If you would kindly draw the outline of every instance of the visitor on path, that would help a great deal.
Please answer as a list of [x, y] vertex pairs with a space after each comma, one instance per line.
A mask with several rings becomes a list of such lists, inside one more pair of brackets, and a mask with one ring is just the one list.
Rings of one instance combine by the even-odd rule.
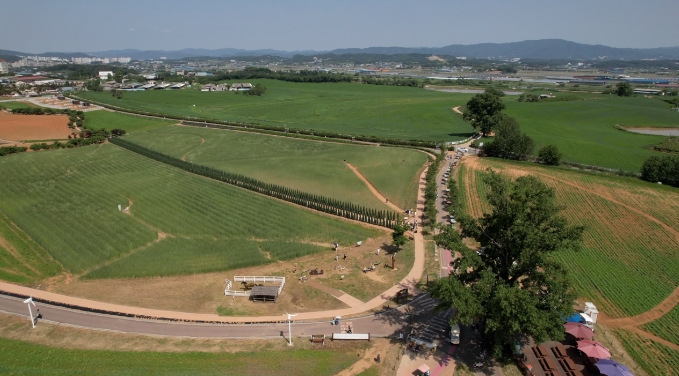
[[378, 248], [377, 250], [377, 254], [379, 257], [380, 254], [380, 250], [382, 249]]
[[343, 258], [343, 260], [346, 260], [347, 259], [347, 255], [348, 254], [344, 253]]
[[339, 257], [338, 253], [337, 255], [336, 253], [336, 263], [338, 261]]

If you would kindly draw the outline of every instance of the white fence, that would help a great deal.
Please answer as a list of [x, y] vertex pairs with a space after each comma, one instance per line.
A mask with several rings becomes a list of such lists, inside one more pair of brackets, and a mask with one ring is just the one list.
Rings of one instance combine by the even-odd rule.
[[[234, 276], [234, 282], [259, 283], [270, 283], [279, 284], [278, 294], [281, 293], [285, 283], [285, 277], [273, 276]], [[250, 296], [250, 291], [231, 290], [233, 286], [231, 280], [225, 279], [227, 285], [225, 289], [225, 295], [230, 296]]]

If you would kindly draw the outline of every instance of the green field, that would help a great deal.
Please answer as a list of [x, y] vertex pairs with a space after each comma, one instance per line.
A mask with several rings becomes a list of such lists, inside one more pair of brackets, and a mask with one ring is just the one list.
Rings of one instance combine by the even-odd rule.
[[581, 94], [577, 95], [587, 100], [577, 101], [542, 103], [519, 103], [514, 96], [505, 96], [506, 113], [517, 118], [523, 131], [527, 133], [535, 140], [536, 146], [535, 153], [545, 144], [555, 144], [564, 155], [564, 160], [586, 164], [622, 169], [630, 171], [639, 171], [644, 161], [652, 155], [661, 155], [651, 150], [652, 146], [663, 141], [667, 137], [637, 134], [616, 129], [614, 125], [644, 127], [679, 127], [679, 114], [668, 110], [670, 106], [657, 98], [633, 97], [624, 98], [611, 95], [591, 94]]
[[[309, 250], [305, 243], [314, 242], [330, 243], [337, 241], [345, 245], [378, 235], [379, 231], [320, 215], [222, 183], [190, 174], [151, 160], [109, 144], [9, 156], [0, 159], [0, 175], [12, 178], [0, 180], [0, 210], [71, 273], [93, 272], [104, 265], [109, 270], [107, 277], [116, 276], [109, 272], [130, 256], [155, 263], [134, 266], [139, 275], [162, 275], [205, 271], [222, 251], [225, 258], [217, 267], [229, 268], [251, 262], [268, 262], [251, 242], [267, 241], [281, 244], [283, 250], [289, 249], [289, 242], [302, 243], [300, 249]], [[131, 202], [130, 215], [118, 211], [118, 205], [125, 207]], [[162, 265], [158, 261], [166, 258], [182, 265]], [[272, 259], [283, 258], [288, 251], [271, 255]], [[237, 250], [245, 250], [252, 253], [236, 255]], [[123, 276], [129, 272], [118, 267]], [[183, 250], [194, 257], [180, 254]], [[152, 258], [148, 252], [155, 251]]]
[[37, 107], [37, 106], [33, 104], [28, 102], [11, 101], [9, 102], [0, 102], [0, 107], [4, 107], [9, 109], [28, 108]]
[[129, 135], [125, 139], [172, 156], [233, 173], [241, 174], [258, 180], [383, 210], [388, 208], [374, 196], [365, 185], [343, 161], [346, 160], [354, 166], [384, 195], [401, 208], [414, 207], [418, 184], [418, 171], [426, 162], [426, 155], [422, 152], [406, 149], [321, 142], [239, 132], [182, 126], [173, 126], [154, 129]]
[[252, 80], [252, 84], [261, 83], [268, 89], [262, 97], [250, 96], [228, 92], [201, 92], [196, 90], [125, 92], [122, 99], [113, 98], [108, 92], [86, 92], [78, 94], [84, 98], [135, 110], [158, 112], [181, 116], [202, 117], [243, 122], [252, 122], [306, 129], [315, 129], [355, 135], [371, 135], [388, 138], [429, 140], [434, 141], [464, 139], [472, 134], [472, 128], [451, 110], [453, 106], [465, 103], [472, 95], [443, 93], [418, 88], [383, 86], [343, 83], [295, 83], [273, 80]]
[[656, 320], [642, 326], [643, 329], [673, 343], [679, 345], [679, 306], [675, 306], [672, 310], [662, 317]]
[[276, 375], [280, 374], [299, 375], [333, 375], [349, 366], [356, 361], [356, 354], [353, 350], [335, 350], [313, 349], [235, 353], [201, 353], [197, 352], [177, 353], [92, 350], [65, 349], [33, 344], [15, 340], [0, 338], [0, 374], [11, 375]]
[[92, 129], [97, 129], [104, 128], [110, 131], [112, 129], [123, 129], [129, 133], [134, 133], [139, 131], [161, 127], [162, 126], [176, 123], [177, 121], [163, 120], [130, 115], [102, 110], [92, 111], [86, 113], [85, 118], [86, 120], [85, 125]]
[[479, 183], [488, 167], [515, 177], [526, 173], [536, 175], [548, 185], [556, 189], [557, 202], [564, 206], [563, 215], [573, 223], [585, 226], [584, 240], [585, 246], [580, 252], [565, 252], [555, 256], [566, 265], [572, 277], [573, 284], [580, 297], [594, 302], [601, 311], [612, 317], [630, 316], [642, 313], [654, 307], [669, 295], [679, 284], [679, 259], [676, 254], [679, 242], [679, 189], [643, 182], [637, 179], [574, 171], [560, 168], [549, 168], [529, 163], [508, 162], [485, 158], [472, 168], [467, 165], [464, 172], [465, 188], [471, 194], [464, 194], [466, 211], [474, 215], [489, 209], [485, 196], [477, 191], [486, 189], [485, 184]]
[[[659, 376], [676, 375], [677, 368], [679, 370], [679, 351], [674, 350], [656, 342], [641, 337], [635, 333], [625, 330], [617, 330], [616, 334], [632, 358], [651, 376]], [[638, 370], [630, 369], [634, 374], [638, 374]]]

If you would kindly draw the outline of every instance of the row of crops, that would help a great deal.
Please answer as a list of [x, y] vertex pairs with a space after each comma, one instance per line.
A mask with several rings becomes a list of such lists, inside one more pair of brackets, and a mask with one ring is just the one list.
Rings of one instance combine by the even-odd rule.
[[371, 224], [392, 228], [400, 221], [400, 216], [395, 212], [375, 209], [318, 195], [308, 193], [273, 184], [266, 183], [239, 174], [235, 174], [185, 161], [144, 147], [120, 138], [111, 138], [110, 142], [139, 154], [163, 163], [197, 174], [272, 197], [314, 209], [323, 212], [338, 216]]
[[[616, 334], [624, 346], [626, 350], [636, 363], [652, 376], [659, 376], [676, 375], [676, 371], [679, 370], [679, 352], [668, 347], [648, 339], [643, 338], [632, 332], [625, 330], [617, 330]], [[631, 369], [634, 374], [639, 374], [639, 370]]]
[[[505, 168], [507, 173], [517, 173], [508, 169], [516, 168], [536, 173], [549, 185], [556, 189], [557, 201], [564, 206], [563, 215], [573, 223], [585, 226], [586, 230], [584, 235], [585, 247], [579, 252], [565, 252], [553, 255], [567, 266], [574, 286], [579, 296], [590, 299], [596, 303], [600, 310], [613, 317], [636, 315], [651, 309], [671, 293], [679, 280], [679, 260], [676, 256], [677, 241], [675, 235], [642, 214], [641, 209], [653, 215], [667, 211], [665, 203], [668, 198], [661, 194], [653, 195], [654, 189], [640, 186], [636, 180], [631, 184], [632, 188], [625, 191], [627, 179], [506, 163], [483, 159], [482, 163], [500, 169]], [[482, 179], [484, 172], [478, 170], [459, 175], [466, 178], [465, 184], [473, 183], [474, 197], [466, 197], [467, 204], [477, 206], [476, 200], [482, 201], [481, 207], [486, 207], [485, 186]], [[643, 205], [637, 212], [624, 205], [637, 205]]]
[[[316, 253], [328, 249], [316, 245], [285, 241], [268, 241], [260, 242], [252, 240], [233, 238], [226, 240], [171, 238], [167, 238], [145, 249], [106, 265], [87, 274], [83, 277], [88, 279], [107, 278], [133, 278], [205, 273], [263, 265], [280, 260], [286, 260]], [[157, 262], [163, 260], [162, 264]]]
[[[186, 238], [196, 241], [218, 239], [226, 241], [242, 239], [266, 239], [277, 242], [315, 242], [349, 244], [379, 235], [379, 231], [323, 216], [225, 184], [193, 175], [111, 145], [105, 145], [12, 156], [0, 160], [0, 175], [13, 177], [0, 180], [0, 210], [70, 272], [80, 273], [92, 270], [113, 260], [123, 260], [126, 255], [144, 254], [144, 247], [158, 239], [158, 231], [167, 232], [168, 238], [149, 247], [149, 251], [157, 247], [172, 247], [171, 237]], [[168, 266], [172, 270], [201, 270], [202, 266], [192, 266], [177, 259], [157, 259], [148, 267], [163, 270], [165, 264], [183, 264]], [[220, 267], [229, 267], [249, 257], [265, 261], [258, 248], [254, 247], [254, 256], [245, 256], [249, 251], [227, 259]], [[131, 216], [119, 211], [117, 205], [130, 206]], [[219, 248], [228, 252], [231, 246]]]
[[673, 309], [662, 317], [656, 320], [642, 326], [643, 329], [671, 342], [675, 344], [679, 345], [679, 306], [675, 306]]

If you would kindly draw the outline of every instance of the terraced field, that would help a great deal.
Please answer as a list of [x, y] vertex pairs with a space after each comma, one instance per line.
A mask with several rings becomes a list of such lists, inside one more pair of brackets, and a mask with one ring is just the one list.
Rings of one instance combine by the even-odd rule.
[[534, 164], [505, 162], [491, 159], [468, 159], [465, 163], [466, 169], [462, 177], [465, 182], [467, 211], [475, 216], [488, 209], [487, 204], [483, 202], [482, 185], [469, 183], [481, 180], [486, 168], [491, 167], [513, 177], [528, 174], [535, 174], [549, 185], [555, 188], [558, 202], [564, 206], [563, 214], [572, 222], [585, 226], [585, 249], [578, 253], [564, 253], [558, 256], [569, 268], [576, 288], [580, 296], [596, 303], [597, 307], [611, 317], [620, 317], [636, 315], [651, 309], [671, 293], [679, 284], [679, 260], [676, 256], [676, 250], [679, 245], [679, 190], [650, 184], [634, 179], [583, 173], [561, 169], [545, 168]]
[[[0, 161], [0, 175], [13, 177], [0, 180], [0, 211], [28, 235], [71, 273], [93, 277], [142, 276], [180, 274], [219, 270], [292, 257], [297, 251], [304, 255], [324, 248], [310, 247], [310, 243], [330, 244], [335, 241], [345, 245], [376, 236], [382, 232], [318, 214], [221, 183], [193, 175], [153, 161], [109, 144], [3, 157]], [[299, 244], [298, 251], [291, 250], [291, 243]], [[118, 205], [129, 208], [128, 212], [118, 210]]]
[[344, 161], [351, 163], [387, 198], [401, 208], [414, 207], [417, 191], [419, 171], [426, 161], [426, 155], [421, 152], [407, 149], [320, 142], [240, 132], [182, 126], [173, 126], [152, 129], [127, 136], [127, 140], [172, 156], [207, 166], [295, 189], [381, 210], [388, 209], [383, 202], [379, 202], [362, 181], [351, 170]]

